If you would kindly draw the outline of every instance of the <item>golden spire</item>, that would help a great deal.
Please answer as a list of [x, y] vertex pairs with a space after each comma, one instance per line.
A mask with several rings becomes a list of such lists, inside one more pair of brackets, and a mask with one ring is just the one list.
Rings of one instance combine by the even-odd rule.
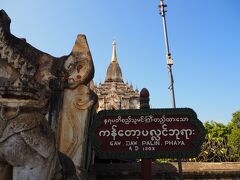
[[112, 57], [111, 61], [113, 62], [117, 62], [117, 58], [116, 49], [116, 44], [115, 39], [112, 44], [113, 46]]

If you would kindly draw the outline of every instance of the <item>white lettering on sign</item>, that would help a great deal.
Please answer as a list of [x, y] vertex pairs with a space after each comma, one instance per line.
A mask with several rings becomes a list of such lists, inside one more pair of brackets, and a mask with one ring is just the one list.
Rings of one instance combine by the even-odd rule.
[[139, 147], [137, 146], [129, 146], [128, 150], [131, 151], [138, 151], [139, 149]]
[[173, 141], [165, 141], [165, 145], [169, 145], [173, 146], [178, 145], [183, 145], [184, 146], [185, 145], [184, 141], [175, 140]]
[[110, 141], [109, 145], [110, 143], [110, 146], [120, 146], [121, 145], [121, 141]]
[[155, 151], [155, 147], [143, 147], [142, 150], [145, 151]]
[[167, 137], [165, 136], [171, 137], [175, 137], [176, 141], [180, 139], [180, 136], [186, 139], [189, 139], [190, 136], [194, 135], [194, 130], [190, 129], [168, 129], [166, 124], [163, 124], [162, 126], [162, 130], [160, 129], [155, 129], [145, 130], [147, 129], [141, 130], [137, 129], [135, 130], [131, 129], [123, 130], [119, 130], [117, 129], [117, 125], [112, 125], [112, 130], [103, 130], [99, 131], [98, 135], [101, 137], [107, 137], [111, 136], [115, 142], [116, 138], [117, 137], [136, 137], [137, 139], [140, 137], [145, 137], [149, 136], [151, 137], [151, 141], [160, 141], [161, 137], [162, 136]]
[[142, 141], [142, 146], [156, 146], [160, 145], [160, 141]]
[[126, 141], [126, 146], [128, 146], [137, 145], [137, 141]]
[[116, 124], [120, 123], [128, 125], [129, 124], [146, 123], [158, 123], [163, 124], [167, 122], [188, 122], [189, 120], [189, 118], [187, 117], [166, 117], [166, 115], [162, 115], [161, 117], [155, 117], [152, 115], [148, 115], [150, 116], [145, 116], [135, 117], [129, 116], [125, 118], [124, 118], [121, 116], [116, 117], [115, 119], [113, 118], [110, 119], [106, 118], [105, 117], [104, 122], [105, 126], [107, 124], [113, 125], [111, 124]]

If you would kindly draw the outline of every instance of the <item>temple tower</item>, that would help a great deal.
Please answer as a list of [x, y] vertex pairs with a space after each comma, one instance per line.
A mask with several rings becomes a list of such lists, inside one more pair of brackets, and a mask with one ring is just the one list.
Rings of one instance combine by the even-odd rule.
[[100, 84], [95, 86], [95, 91], [98, 96], [98, 100], [99, 104], [97, 111], [103, 110], [124, 109], [138, 109], [139, 107], [139, 93], [138, 88], [134, 90], [132, 84], [129, 85], [128, 83], [123, 81], [122, 73], [117, 57], [116, 43], [117, 42], [113, 41], [112, 46], [113, 50], [112, 51], [112, 56], [111, 61], [108, 67], [104, 83], [98, 83]]

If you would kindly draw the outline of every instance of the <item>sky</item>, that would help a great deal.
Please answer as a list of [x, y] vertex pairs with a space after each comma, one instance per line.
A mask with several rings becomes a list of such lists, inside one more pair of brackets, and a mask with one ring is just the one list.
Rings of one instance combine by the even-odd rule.
[[[4, 9], [11, 19], [11, 33], [20, 38], [26, 38], [27, 42], [40, 50], [57, 57], [69, 54], [74, 44], [77, 34], [86, 34], [95, 66], [94, 83], [103, 82], [111, 59], [112, 51], [112, 42], [116, 39], [118, 61], [122, 71], [124, 81], [132, 84], [135, 89], [147, 88], [150, 93], [150, 103], [152, 108], [172, 108], [172, 101], [169, 89], [169, 83], [166, 60], [162, 21], [158, 8], [159, 0], [59, 0], [0, 0], [0, 9]], [[240, 0], [212, 0], [208, 1], [198, 0], [164, 0], [168, 6], [166, 16], [170, 50], [174, 61], [173, 68], [173, 73], [176, 103], [177, 108], [188, 107], [194, 109], [201, 121], [214, 121], [226, 124], [231, 120], [232, 114], [240, 109], [240, 69], [240, 19]]]

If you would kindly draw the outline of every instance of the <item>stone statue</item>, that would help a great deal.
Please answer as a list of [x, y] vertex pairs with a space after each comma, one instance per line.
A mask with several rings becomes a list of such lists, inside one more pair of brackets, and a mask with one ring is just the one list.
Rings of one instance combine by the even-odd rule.
[[72, 159], [76, 167], [77, 173], [78, 176], [86, 178], [86, 170], [88, 166], [89, 168], [90, 159], [86, 159], [91, 156], [90, 148], [88, 145], [88, 131], [91, 121], [88, 120], [93, 118], [91, 117], [93, 105], [95, 104], [97, 98], [95, 94], [93, 94], [89, 87], [84, 85], [81, 85], [74, 89], [65, 89], [64, 92], [63, 111], [62, 109], [61, 120], [59, 121], [58, 132], [58, 137], [57, 141], [59, 149], [62, 152]]
[[[86, 85], [92, 77], [90, 79], [87, 75], [91, 74], [88, 70], [93, 70], [93, 66], [90, 62], [91, 62], [91, 55], [90, 55], [87, 44], [82, 42], [82, 39], [78, 38], [72, 51], [72, 58], [68, 58], [64, 65], [65, 69], [70, 73], [67, 79], [69, 88], [64, 88], [63, 108], [62, 108], [59, 120], [57, 131], [57, 141], [58, 149], [72, 159], [75, 165], [78, 177], [87, 178], [86, 170], [89, 166], [91, 153], [89, 145], [88, 134], [88, 130], [91, 123], [92, 115], [95, 108], [94, 107], [97, 101], [97, 95], [89, 88], [90, 84]], [[81, 61], [76, 65], [74, 65], [76, 56], [81, 56]], [[79, 49], [84, 52], [88, 52], [89, 53], [85, 53], [79, 54]]]
[[[87, 155], [88, 140], [86, 136], [88, 126], [90, 122], [92, 109], [96, 101], [96, 96], [87, 86], [92, 79], [94, 74], [94, 68], [90, 52], [84, 35], [78, 35], [76, 42], [70, 55], [57, 58], [42, 52], [33, 47], [24, 40], [16, 37], [10, 33], [10, 19], [2, 9], [0, 12], [0, 179], [5, 180], [13, 178], [15, 180], [24, 180], [28, 179], [33, 180], [68, 179], [78, 179], [73, 175], [68, 177], [63, 175], [58, 174], [66, 164], [59, 164], [70, 157], [78, 168], [78, 174], [81, 174], [80, 168], [85, 169], [87, 160], [83, 160], [82, 152]], [[53, 108], [54, 101], [61, 102], [61, 96], [57, 97], [63, 91], [64, 103], [57, 111]], [[59, 145], [61, 153], [59, 153], [56, 144], [56, 138]], [[66, 142], [66, 152], [63, 147]], [[70, 129], [66, 129], [65, 124]]]

